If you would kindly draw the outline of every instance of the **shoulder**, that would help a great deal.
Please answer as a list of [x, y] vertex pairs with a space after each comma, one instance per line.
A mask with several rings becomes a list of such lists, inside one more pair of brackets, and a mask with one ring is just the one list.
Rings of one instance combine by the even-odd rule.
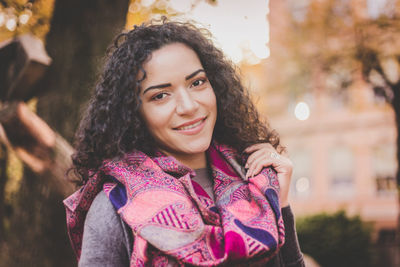
[[[114, 221], [118, 221], [119, 217], [116, 212], [110, 201], [104, 192], [105, 191], [100, 191], [95, 198], [92, 203], [87, 214], [85, 222], [85, 225], [97, 225], [99, 224], [105, 226], [113, 226], [106, 222]], [[105, 222], [105, 225], [102, 223]]]
[[127, 241], [131, 239], [129, 232], [129, 228], [122, 220], [120, 216], [119, 216], [111, 202], [104, 192], [103, 190], [97, 194], [87, 214], [85, 222], [85, 226], [84, 235], [86, 230], [89, 231], [94, 232], [98, 235], [104, 238], [113, 238], [117, 237], [120, 238], [120, 241], [127, 243], [130, 245]]
[[84, 227], [81, 256], [79, 266], [99, 266], [98, 264], [105, 266], [127, 266], [129, 262], [130, 252], [130, 245], [132, 241], [126, 228], [126, 227], [117, 213], [105, 193], [101, 190], [94, 200], [87, 214]]

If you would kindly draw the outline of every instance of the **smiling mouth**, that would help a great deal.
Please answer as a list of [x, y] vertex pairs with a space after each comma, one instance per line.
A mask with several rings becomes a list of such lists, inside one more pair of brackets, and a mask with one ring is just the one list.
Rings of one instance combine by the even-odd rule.
[[203, 123], [207, 118], [208, 117], [203, 117], [205, 118], [201, 119], [194, 123], [189, 125], [178, 127], [173, 129], [176, 130], [189, 130], [197, 127]]

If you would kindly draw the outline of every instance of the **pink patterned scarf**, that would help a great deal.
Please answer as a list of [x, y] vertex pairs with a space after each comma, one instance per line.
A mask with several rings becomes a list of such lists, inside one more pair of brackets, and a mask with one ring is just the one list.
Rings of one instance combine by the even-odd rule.
[[131, 266], [183, 266], [187, 264], [202, 266], [212, 266], [224, 263], [245, 261], [252, 259], [266, 261], [275, 255], [284, 242], [284, 226], [280, 211], [278, 195], [279, 185], [275, 171], [270, 168], [264, 168], [262, 172], [248, 181], [242, 178], [236, 162], [237, 154], [234, 150], [224, 145], [214, 144], [208, 149], [208, 158], [214, 182], [215, 203], [209, 198], [204, 202], [205, 196], [199, 193], [190, 180], [196, 173], [173, 158], [161, 155], [151, 158], [139, 151], [128, 154], [122, 159], [106, 161], [98, 172], [87, 184], [64, 201], [67, 213], [67, 226], [73, 248], [79, 258], [80, 254], [85, 216], [95, 196], [103, 189], [109, 197], [121, 218], [132, 228], [134, 238], [133, 251], [131, 257]]

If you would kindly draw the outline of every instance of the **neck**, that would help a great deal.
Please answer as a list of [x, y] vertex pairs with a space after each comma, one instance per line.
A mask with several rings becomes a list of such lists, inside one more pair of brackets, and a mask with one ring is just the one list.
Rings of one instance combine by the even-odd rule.
[[206, 168], [207, 164], [206, 152], [204, 152], [193, 154], [186, 154], [172, 153], [164, 151], [163, 151], [166, 155], [175, 157], [179, 162], [188, 167], [194, 170], [195, 169]]

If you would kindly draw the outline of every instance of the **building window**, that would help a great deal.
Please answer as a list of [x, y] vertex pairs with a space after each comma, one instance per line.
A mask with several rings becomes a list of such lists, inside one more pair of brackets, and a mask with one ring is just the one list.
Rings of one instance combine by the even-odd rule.
[[394, 144], [386, 144], [381, 146], [373, 148], [373, 165], [375, 177], [376, 191], [378, 195], [391, 195], [396, 193], [396, 182], [395, 177], [397, 170], [396, 153], [396, 149]]
[[331, 179], [330, 182], [330, 190], [333, 196], [342, 198], [343, 197], [347, 198], [354, 195], [354, 157], [352, 152], [349, 148], [341, 146], [336, 146], [338, 147], [331, 148], [329, 153], [328, 166]]
[[310, 195], [312, 187], [311, 174], [311, 155], [310, 151], [299, 149], [300, 150], [295, 150], [290, 153], [290, 158], [293, 164], [294, 168], [293, 167], [292, 186], [291, 184], [292, 189], [291, 192], [297, 197], [306, 197]]

